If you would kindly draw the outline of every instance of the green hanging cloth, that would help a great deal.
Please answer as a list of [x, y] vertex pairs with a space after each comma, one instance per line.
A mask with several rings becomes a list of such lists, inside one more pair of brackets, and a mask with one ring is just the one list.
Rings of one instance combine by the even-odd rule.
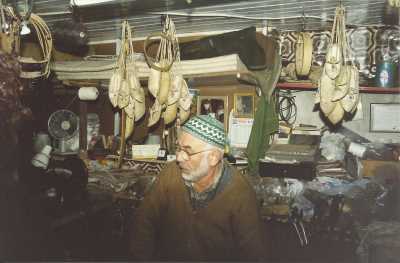
[[275, 54], [272, 69], [268, 70], [253, 71], [259, 86], [262, 92], [262, 95], [259, 101], [256, 112], [247, 148], [248, 165], [251, 174], [254, 174], [258, 172], [259, 159], [263, 158], [270, 142], [270, 135], [278, 131], [279, 125], [278, 113], [276, 112], [275, 101], [272, 96], [272, 94], [279, 79], [282, 66], [281, 63], [281, 58], [278, 52], [278, 48], [275, 48]]
[[247, 147], [247, 153], [248, 163], [249, 169], [252, 174], [258, 171], [258, 163], [259, 159], [264, 157], [265, 152], [270, 142], [270, 135], [278, 130], [278, 119], [273, 102], [267, 102], [263, 96], [259, 101], [257, 111], [256, 110], [254, 121], [249, 140]]

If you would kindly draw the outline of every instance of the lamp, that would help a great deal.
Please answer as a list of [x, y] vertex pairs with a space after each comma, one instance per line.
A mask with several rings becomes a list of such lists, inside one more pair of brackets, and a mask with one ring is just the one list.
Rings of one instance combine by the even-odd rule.
[[111, 2], [115, 2], [115, 0], [71, 0], [70, 3], [71, 6], [83, 7], [87, 6], [103, 4]]
[[45, 145], [42, 150], [34, 156], [31, 162], [33, 166], [46, 170], [48, 166], [50, 157], [50, 153], [52, 149], [52, 147], [48, 145]]
[[93, 101], [97, 99], [99, 94], [99, 92], [97, 88], [95, 87], [81, 87], [78, 92], [78, 96], [80, 100], [87, 101]]
[[31, 33], [31, 31], [27, 25], [27, 22], [24, 20], [22, 23], [22, 27], [20, 33], [20, 35], [26, 35]]

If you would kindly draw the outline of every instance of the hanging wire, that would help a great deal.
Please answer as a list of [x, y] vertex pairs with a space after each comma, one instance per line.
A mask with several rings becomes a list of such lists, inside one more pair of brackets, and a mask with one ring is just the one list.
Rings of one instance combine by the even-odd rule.
[[302, 8], [302, 32], [305, 32], [306, 16], [305, 15], [304, 6]]
[[74, 102], [78, 97], [78, 94], [76, 94], [71, 100], [65, 108], [66, 109], [70, 109], [70, 108]]
[[24, 15], [21, 15], [21, 14], [18, 9], [17, 1], [15, 0], [16, 1], [12, 1], [12, 6], [14, 10], [17, 17], [22, 21], [28, 21], [30, 18], [32, 12], [33, 6], [33, 0], [26, 0], [25, 3], [26, 10]]

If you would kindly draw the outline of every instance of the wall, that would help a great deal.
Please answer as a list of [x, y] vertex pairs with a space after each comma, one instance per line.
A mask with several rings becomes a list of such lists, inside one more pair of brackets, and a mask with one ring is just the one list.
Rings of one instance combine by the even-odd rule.
[[[398, 48], [398, 43], [396, 42], [400, 35], [398, 27], [394, 26], [370, 27], [361, 26], [348, 29], [346, 32], [349, 46], [355, 58], [355, 62], [360, 70], [360, 77], [366, 77], [370, 74], [375, 75], [374, 67], [382, 58], [384, 51], [387, 52], [393, 62], [399, 61], [400, 55]], [[313, 65], [323, 65], [325, 61], [325, 58], [330, 39], [330, 30], [328, 31], [309, 32], [313, 41]], [[282, 40], [282, 63], [286, 66], [287, 64], [295, 62], [295, 53], [297, 37], [298, 32], [284, 32], [281, 34]]]
[[[224, 120], [225, 128], [227, 131], [229, 130], [228, 126], [229, 120], [229, 114], [234, 108], [234, 100], [235, 94], [242, 94], [250, 95], [250, 94], [254, 96], [254, 104], [257, 105], [257, 101], [258, 99], [255, 92], [255, 88], [252, 86], [241, 85], [235, 84], [237, 85], [224, 85], [211, 87], [211, 86], [196, 87], [199, 91], [199, 96], [203, 96], [218, 97], [222, 96], [226, 99], [226, 103], [227, 107], [224, 111], [224, 116], [225, 116]], [[200, 105], [198, 100], [197, 105], [193, 106], [196, 108], [196, 112], [200, 112]]]
[[[383, 133], [369, 132], [370, 112], [370, 103], [400, 103], [400, 94], [372, 94], [362, 93], [361, 96], [362, 108], [362, 112], [358, 112], [354, 117], [353, 120], [343, 122], [343, 126], [355, 132], [371, 141], [384, 142], [393, 142], [400, 143], [400, 133]], [[320, 116], [320, 112], [318, 107], [314, 108], [314, 91], [300, 91], [295, 93], [295, 99], [297, 107], [297, 115], [296, 124], [301, 124], [299, 123], [317, 125], [319, 128], [325, 125]], [[393, 114], [399, 114], [398, 112]], [[360, 117], [360, 119], [356, 118]]]

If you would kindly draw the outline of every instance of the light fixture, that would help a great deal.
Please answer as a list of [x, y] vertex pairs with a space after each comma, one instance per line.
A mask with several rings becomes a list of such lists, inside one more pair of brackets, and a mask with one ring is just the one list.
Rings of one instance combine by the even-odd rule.
[[46, 170], [48, 166], [50, 157], [50, 153], [52, 149], [52, 147], [48, 145], [47, 145], [43, 147], [43, 149], [39, 153], [34, 156], [31, 162], [33, 166]]
[[70, 5], [72, 6], [83, 7], [87, 6], [103, 4], [107, 3], [116, 2], [115, 0], [70, 0]]
[[20, 35], [27, 35], [31, 33], [31, 31], [27, 25], [27, 22], [25, 20], [21, 23], [22, 27], [20, 33]]

